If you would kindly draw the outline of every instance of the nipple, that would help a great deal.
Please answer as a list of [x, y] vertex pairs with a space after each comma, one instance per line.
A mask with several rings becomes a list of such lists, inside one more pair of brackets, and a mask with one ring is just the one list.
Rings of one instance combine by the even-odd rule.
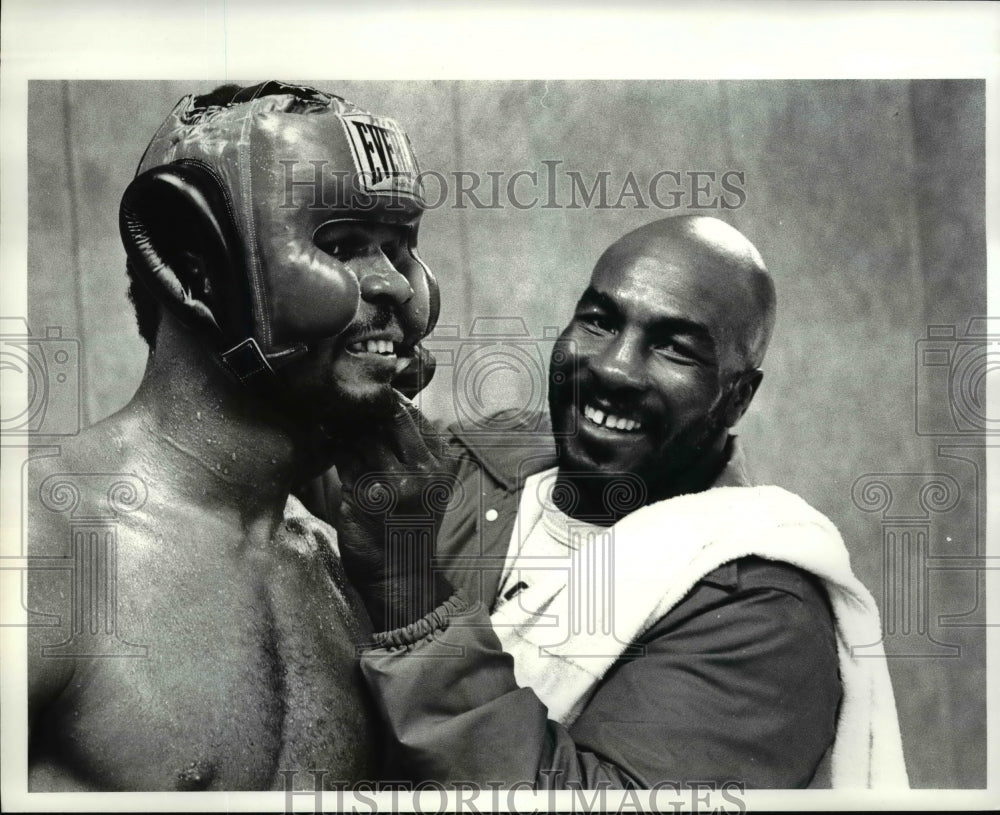
[[207, 789], [215, 777], [215, 768], [211, 763], [205, 762], [192, 761], [183, 769], [177, 773], [177, 790], [182, 791], [201, 791]]

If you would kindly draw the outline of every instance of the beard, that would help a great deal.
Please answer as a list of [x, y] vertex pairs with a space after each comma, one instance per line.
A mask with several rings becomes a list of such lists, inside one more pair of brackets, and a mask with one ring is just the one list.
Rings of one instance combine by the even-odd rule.
[[369, 312], [364, 319], [357, 319], [338, 336], [321, 342], [311, 349], [307, 358], [292, 363], [279, 371], [284, 384], [279, 395], [282, 411], [291, 421], [320, 426], [331, 437], [354, 436], [392, 416], [398, 400], [392, 386], [393, 371], [365, 365], [346, 351], [352, 337], [368, 332], [384, 331], [397, 320], [388, 306], [382, 305]]
[[710, 472], [705, 473], [705, 465], [711, 463], [715, 451], [719, 448], [720, 440], [726, 438], [728, 429], [722, 419], [723, 406], [721, 398], [704, 418], [665, 441], [657, 450], [656, 460], [645, 467], [643, 476], [651, 495], [665, 497], [677, 493], [678, 487], [683, 492], [694, 492], [705, 488], [718, 474], [715, 467], [710, 467]]
[[301, 429], [314, 427], [324, 436], [332, 439], [356, 437], [372, 431], [380, 424], [392, 417], [396, 409], [398, 399], [390, 383], [379, 385], [370, 385], [361, 390], [348, 387], [339, 387], [335, 384], [311, 388], [298, 389], [283, 400], [283, 412], [286, 422]]

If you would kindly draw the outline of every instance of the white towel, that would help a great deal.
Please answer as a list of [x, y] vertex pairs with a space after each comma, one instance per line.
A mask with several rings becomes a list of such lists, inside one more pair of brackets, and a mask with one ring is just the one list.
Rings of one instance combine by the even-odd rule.
[[[750, 555], [789, 563], [820, 577], [828, 591], [835, 618], [843, 693], [831, 759], [831, 778], [834, 788], [903, 788], [908, 786], [894, 696], [881, 643], [881, 626], [875, 600], [851, 571], [848, 552], [834, 524], [802, 499], [778, 487], [721, 487], [648, 505], [607, 528], [578, 525], [579, 546], [558, 557], [550, 549], [536, 552], [523, 544], [540, 538], [530, 534], [538, 525], [556, 473], [554, 469], [530, 477], [525, 484], [508, 554], [509, 585], [523, 579], [529, 587], [497, 608], [491, 619], [505, 650], [514, 657], [517, 683], [532, 688], [549, 709], [549, 717], [568, 725], [576, 719], [603, 676], [627, 646], [676, 605], [702, 577], [724, 563]], [[587, 603], [586, 592], [597, 592], [598, 601]]]

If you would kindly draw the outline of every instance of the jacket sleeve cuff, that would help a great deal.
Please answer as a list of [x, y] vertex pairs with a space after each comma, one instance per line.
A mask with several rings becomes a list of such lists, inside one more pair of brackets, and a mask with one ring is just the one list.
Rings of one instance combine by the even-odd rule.
[[389, 650], [405, 649], [431, 636], [435, 633], [443, 631], [449, 626], [452, 618], [468, 611], [469, 606], [457, 590], [454, 594], [427, 615], [406, 626], [383, 632], [376, 632], [373, 636], [375, 646]]

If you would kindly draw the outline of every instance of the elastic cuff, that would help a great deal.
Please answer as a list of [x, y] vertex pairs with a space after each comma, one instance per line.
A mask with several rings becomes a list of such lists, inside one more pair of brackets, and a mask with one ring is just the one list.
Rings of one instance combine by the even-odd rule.
[[410, 646], [438, 631], [444, 631], [448, 627], [452, 616], [460, 614], [468, 609], [468, 605], [459, 593], [455, 592], [452, 596], [435, 609], [415, 622], [403, 627], [384, 632], [375, 632], [372, 638], [377, 646], [390, 649]]

